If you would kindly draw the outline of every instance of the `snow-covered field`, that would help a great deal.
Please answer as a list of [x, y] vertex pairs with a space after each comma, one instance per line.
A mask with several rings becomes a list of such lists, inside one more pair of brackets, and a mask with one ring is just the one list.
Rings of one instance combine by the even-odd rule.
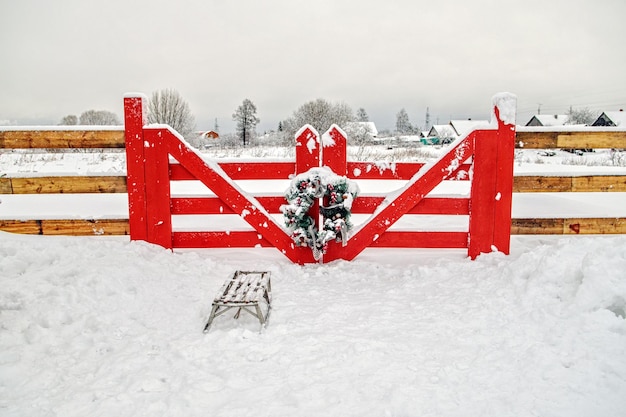
[[[510, 257], [493, 252], [470, 262], [460, 250], [367, 250], [354, 261], [305, 266], [293, 265], [274, 249], [170, 251], [121, 238], [23, 236], [0, 233], [0, 415], [5, 416], [410, 416], [624, 416], [626, 409], [626, 237], [514, 238]], [[227, 276], [237, 269], [256, 269], [272, 271], [273, 310], [268, 327], [260, 333], [258, 321], [246, 314], [235, 320], [228, 314], [217, 319], [208, 335], [202, 333], [212, 299]]]
[[[469, 261], [464, 250], [408, 250], [368, 249], [351, 262], [339, 261], [324, 265], [295, 266], [274, 249], [170, 251], [123, 237], [62, 237], [14, 235], [0, 232], [0, 416], [322, 416], [590, 416], [619, 417], [626, 413], [626, 236], [584, 237], [545, 237], [513, 236], [511, 256], [494, 253]], [[213, 299], [225, 279], [236, 270], [268, 270], [272, 272], [273, 308], [269, 326], [261, 333], [256, 319], [245, 314], [235, 321], [229, 313], [217, 319], [208, 335], [202, 333]], [[126, 210], [125, 195], [81, 196], [46, 197], [2, 195], [0, 218], [94, 216], [115, 217]], [[526, 214], [625, 216], [624, 193], [607, 193], [591, 199], [568, 193], [553, 193], [541, 198], [533, 195], [514, 200], [514, 217]], [[81, 155], [14, 165], [6, 154], [0, 156], [1, 174], [105, 172], [117, 176], [124, 168], [119, 159]], [[624, 167], [561, 164], [533, 156], [516, 160], [516, 175], [549, 172], [624, 173]]]

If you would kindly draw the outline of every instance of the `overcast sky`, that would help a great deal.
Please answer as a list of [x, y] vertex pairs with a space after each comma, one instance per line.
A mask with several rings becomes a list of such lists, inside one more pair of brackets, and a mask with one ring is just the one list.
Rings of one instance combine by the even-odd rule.
[[58, 124], [62, 117], [92, 109], [114, 111], [121, 119], [123, 95], [127, 92], [151, 93], [164, 88], [176, 89], [190, 105], [199, 130], [213, 128], [216, 117], [222, 131], [233, 131], [232, 114], [246, 97], [258, 107], [259, 131], [273, 129], [305, 102], [318, 98], [345, 102], [355, 111], [362, 106], [380, 129], [394, 128], [399, 109], [405, 108], [413, 125], [423, 127], [428, 106], [432, 123], [447, 123], [450, 119], [489, 118], [492, 97], [496, 92], [509, 91], [518, 95], [518, 124], [525, 124], [540, 106], [542, 114], [566, 112], [570, 106], [613, 111], [626, 107], [626, 0], [477, 0], [357, 0], [180, 0], [176, 1], [152, 0], [0, 0], [0, 124]]

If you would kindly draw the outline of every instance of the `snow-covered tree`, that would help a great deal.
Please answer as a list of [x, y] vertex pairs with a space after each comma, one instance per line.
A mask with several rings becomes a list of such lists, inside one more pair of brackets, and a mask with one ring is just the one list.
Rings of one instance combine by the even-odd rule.
[[154, 123], [167, 124], [175, 130], [185, 138], [191, 138], [195, 128], [195, 121], [188, 104], [176, 90], [170, 89], [166, 89], [154, 92], [148, 102], [148, 123]]
[[333, 103], [323, 99], [316, 99], [316, 100], [305, 103], [295, 111], [291, 117], [283, 122], [282, 127], [292, 140], [295, 134], [303, 125], [308, 124], [312, 126], [321, 134], [327, 131], [332, 124], [336, 124], [344, 129], [347, 123], [354, 121], [354, 116], [350, 107], [343, 102]]
[[233, 120], [237, 122], [237, 126], [236, 128], [237, 134], [243, 145], [249, 144], [256, 134], [256, 126], [260, 120], [256, 115], [257, 110], [255, 105], [248, 99], [244, 99], [243, 103], [237, 109], [233, 116]]
[[591, 125], [598, 117], [598, 113], [594, 112], [588, 108], [574, 109], [570, 106], [569, 110], [567, 113], [568, 118], [566, 124], [569, 125]]
[[[118, 118], [115, 114], [109, 111], [103, 110], [89, 110], [84, 112], [80, 115], [79, 122], [80, 125], [120, 125], [121, 123]], [[66, 116], [70, 118], [72, 116]]]
[[408, 112], [403, 108], [396, 114], [396, 131], [400, 134], [409, 134], [413, 132], [413, 128], [409, 120]]

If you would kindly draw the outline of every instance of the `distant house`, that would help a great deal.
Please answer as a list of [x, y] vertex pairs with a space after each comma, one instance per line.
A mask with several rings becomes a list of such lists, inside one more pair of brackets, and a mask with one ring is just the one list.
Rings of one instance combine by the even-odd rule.
[[459, 135], [457, 133], [453, 127], [449, 124], [445, 125], [433, 125], [428, 133], [428, 138], [435, 138], [439, 140], [432, 142], [437, 143], [445, 144], [450, 143], [457, 139]]
[[603, 112], [598, 118], [591, 126], [617, 126], [626, 127], [626, 113], [622, 110], [617, 111], [613, 111]]
[[569, 118], [568, 115], [550, 115], [543, 114], [539, 115], [536, 115], [532, 117], [526, 125], [527, 126], [561, 126], [565, 125]]
[[208, 130], [210, 131], [204, 132], [201, 135], [202, 138], [211, 139], [219, 139], [219, 133], [213, 130]]
[[455, 131], [458, 136], [463, 136], [472, 131], [476, 129], [481, 128], [488, 127], [491, 123], [487, 120], [476, 120], [469, 119], [465, 120], [454, 120], [450, 121], [450, 125]]

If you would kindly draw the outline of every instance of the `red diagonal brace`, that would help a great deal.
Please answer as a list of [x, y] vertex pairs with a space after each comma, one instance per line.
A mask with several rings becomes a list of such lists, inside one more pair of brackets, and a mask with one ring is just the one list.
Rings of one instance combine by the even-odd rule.
[[217, 163], [207, 163], [194, 151], [189, 148], [169, 130], [163, 128], [163, 134], [167, 141], [169, 153], [195, 177], [214, 192], [232, 211], [239, 215], [262, 236], [285, 255], [293, 262], [315, 262], [310, 250], [297, 250], [302, 248], [297, 248], [289, 235], [275, 221], [256, 199], [239, 188], [222, 170]]

